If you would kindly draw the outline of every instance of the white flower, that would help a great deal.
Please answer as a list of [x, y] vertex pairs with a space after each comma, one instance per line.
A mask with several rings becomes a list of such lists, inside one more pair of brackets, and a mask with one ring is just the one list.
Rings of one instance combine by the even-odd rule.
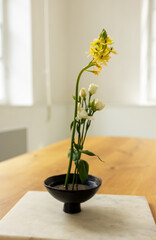
[[89, 86], [88, 91], [90, 94], [91, 95], [95, 94], [98, 88], [98, 85], [97, 85], [93, 83], [92, 82]]
[[94, 120], [95, 119], [91, 116], [88, 116], [88, 114], [84, 108], [80, 106], [82, 105], [79, 103], [78, 104], [78, 108], [76, 120], [78, 121], [82, 119]]
[[101, 100], [97, 99], [95, 101], [95, 105], [96, 111], [98, 111], [102, 110], [105, 106], [105, 105]]
[[79, 95], [83, 98], [87, 97], [86, 96], [86, 92], [85, 88], [81, 88]]

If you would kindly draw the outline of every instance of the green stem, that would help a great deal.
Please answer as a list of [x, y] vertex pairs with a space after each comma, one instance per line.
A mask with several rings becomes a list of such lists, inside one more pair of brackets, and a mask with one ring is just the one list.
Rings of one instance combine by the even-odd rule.
[[77, 168], [76, 175], [76, 185], [78, 191], [78, 170]]
[[76, 172], [77, 168], [75, 164], [75, 169], [73, 178], [72, 185], [72, 190], [74, 190], [74, 185]]
[[88, 100], [89, 104], [90, 106], [90, 100], [92, 95], [90, 93], [89, 96], [89, 102]]
[[79, 120], [80, 129], [79, 127], [78, 140], [78, 144], [82, 143], [81, 142], [80, 139], [81, 141], [81, 134], [80, 136], [81, 128], [81, 124]]
[[74, 120], [72, 132], [71, 143], [71, 153], [69, 163], [68, 170], [66, 176], [65, 183], [65, 187], [67, 190], [69, 179], [72, 163], [73, 151], [73, 146], [75, 134], [76, 122], [77, 111], [78, 95], [78, 89], [80, 78], [83, 72], [95, 64], [92, 63], [92, 60], [88, 65], [81, 70], [77, 78], [76, 84], [75, 95], [75, 105]]
[[[89, 124], [89, 125], [88, 129], [87, 129], [86, 129], [84, 137], [82, 144], [83, 145], [84, 144], [87, 133], [90, 126], [91, 120], [88, 120]], [[87, 124], [86, 127], [87, 128]]]
[[[78, 162], [78, 158], [75, 165], [74, 177], [73, 175], [72, 186], [72, 190], [74, 190], [75, 181], [76, 171], [77, 173]], [[78, 139], [78, 144], [80, 144], [81, 134], [80, 136], [80, 132], [79, 130]], [[81, 125], [79, 120], [80, 128], [81, 128]], [[80, 156], [81, 156], [80, 152], [79, 155]], [[82, 129], [80, 129], [80, 130], [81, 130]], [[77, 179], [76, 178], [76, 180], [77, 180]]]
[[85, 125], [86, 120], [85, 119], [83, 126], [81, 139], [80, 144], [82, 145], [84, 133]]
[[86, 106], [86, 99], [84, 100], [85, 102], [85, 108]]

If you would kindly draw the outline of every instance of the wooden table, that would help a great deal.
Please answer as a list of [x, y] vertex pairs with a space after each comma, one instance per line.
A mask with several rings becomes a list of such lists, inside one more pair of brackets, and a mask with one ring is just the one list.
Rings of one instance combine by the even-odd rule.
[[[108, 194], [133, 195], [146, 196], [153, 215], [156, 222], [156, 140], [130, 138], [108, 137], [89, 137], [86, 141], [85, 148], [98, 154], [106, 162], [104, 163], [100, 162], [96, 157], [89, 157], [85, 155], [84, 159], [88, 160], [90, 167], [90, 173], [99, 176], [104, 181], [98, 193]], [[66, 172], [68, 164], [67, 154], [70, 144], [70, 140], [66, 140], [39, 150], [0, 163], [0, 218], [2, 218], [28, 190], [39, 190], [44, 191], [43, 180], [49, 176], [64, 173]]]

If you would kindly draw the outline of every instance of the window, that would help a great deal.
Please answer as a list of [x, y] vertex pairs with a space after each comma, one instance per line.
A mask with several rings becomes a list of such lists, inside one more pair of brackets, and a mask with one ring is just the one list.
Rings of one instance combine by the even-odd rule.
[[32, 62], [31, 57], [32, 53], [31, 48], [31, 0], [10, 0], [6, 1], [4, 0], [0, 0], [0, 104], [15, 105], [32, 105], [33, 101], [32, 96]]
[[0, 103], [4, 103], [5, 102], [5, 98], [4, 83], [4, 64], [3, 49], [3, 4], [2, 0], [0, 0]]
[[149, 100], [156, 100], [156, 0], [151, 0], [149, 3], [149, 63], [148, 68], [149, 86], [149, 97], [148, 95]]

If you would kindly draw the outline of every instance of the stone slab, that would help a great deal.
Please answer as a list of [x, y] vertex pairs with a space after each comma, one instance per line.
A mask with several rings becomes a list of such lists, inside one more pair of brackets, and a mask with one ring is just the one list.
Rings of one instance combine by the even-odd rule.
[[156, 240], [156, 226], [145, 197], [133, 196], [107, 195], [103, 195], [97, 194], [90, 200], [82, 204], [82, 210], [79, 214], [70, 215], [62, 211], [63, 205], [62, 203], [54, 199], [48, 192], [30, 191], [16, 204], [0, 222], [0, 240], [52, 240], [94, 240]]

